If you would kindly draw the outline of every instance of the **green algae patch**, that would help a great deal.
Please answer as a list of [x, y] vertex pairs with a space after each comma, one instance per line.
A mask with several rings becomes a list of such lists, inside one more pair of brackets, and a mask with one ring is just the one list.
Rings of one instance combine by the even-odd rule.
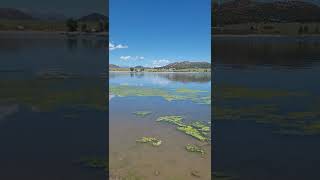
[[162, 143], [162, 141], [156, 138], [152, 137], [143, 137], [137, 140], [136, 141], [136, 142], [143, 143], [151, 144], [153, 146], [160, 146]]
[[215, 108], [214, 112], [216, 120], [246, 120], [253, 121], [256, 123], [266, 124], [270, 124], [276, 126], [274, 133], [278, 134], [289, 135], [309, 135], [320, 134], [320, 123], [317, 119], [320, 117], [320, 113], [317, 111], [306, 111], [286, 112], [282, 112], [276, 108], [272, 108], [271, 106], [253, 106], [251, 107], [237, 107]]
[[89, 168], [103, 169], [107, 170], [108, 166], [108, 164], [107, 160], [100, 158], [82, 158], [78, 163], [83, 166]]
[[[110, 86], [109, 89], [110, 93], [117, 96], [121, 97], [132, 96], [154, 96], [161, 97], [168, 101], [183, 101], [188, 100], [186, 101], [191, 101], [198, 104], [211, 104], [211, 97], [207, 95], [205, 96], [201, 94], [195, 93], [189, 93], [193, 90], [186, 90], [186, 89], [178, 91], [172, 91], [164, 89], [158, 88], [141, 87], [133, 86], [129, 86], [119, 85], [117, 86]], [[199, 92], [199, 90], [196, 91]]]
[[191, 123], [192, 126], [200, 131], [205, 132], [209, 132], [210, 131], [210, 127], [208, 126], [204, 123], [200, 121], [196, 121]]
[[211, 103], [211, 96], [202, 96], [204, 97], [199, 97], [197, 100], [195, 99], [194, 98], [194, 102], [196, 102], [200, 104], [205, 104], [210, 105]]
[[282, 90], [273, 89], [257, 88], [251, 88], [239, 86], [221, 85], [219, 86], [215, 86], [215, 93], [216, 93], [215, 97], [225, 99], [249, 98], [260, 99], [267, 99], [279, 97], [290, 97], [292, 96], [301, 97], [310, 95], [308, 93], [300, 92], [294, 92]]
[[[55, 110], [56, 108], [65, 107], [76, 107], [80, 106], [90, 108], [106, 111], [107, 110], [106, 103], [106, 99], [102, 98], [107, 96], [104, 90], [103, 84], [101, 80], [97, 80], [89, 78], [83, 78], [79, 79], [63, 79], [61, 80], [57, 79], [53, 80], [51, 79], [45, 80], [41, 79], [29, 80], [0, 80], [0, 103], [8, 103], [24, 105], [36, 108], [40, 111], [44, 111], [46, 112]], [[69, 84], [75, 85], [72, 88]]]
[[160, 122], [164, 122], [172, 124], [177, 126], [177, 130], [184, 132], [184, 133], [193, 137], [201, 141], [206, 141], [210, 140], [205, 136], [208, 136], [210, 131], [210, 127], [200, 121], [192, 122], [191, 125], [187, 124], [182, 121], [184, 117], [180, 116], [163, 116], [161, 117], [160, 117], [155, 121]]
[[203, 135], [202, 134], [201, 132], [191, 126], [187, 125], [188, 126], [181, 126], [177, 128], [180, 131], [184, 132], [184, 133], [193, 137], [201, 141], [208, 141], [208, 138]]
[[202, 93], [207, 92], [209, 91], [199, 90], [193, 89], [183, 88], [180, 88], [176, 89], [176, 92], [179, 93]]
[[137, 112], [133, 112], [133, 114], [139, 117], [145, 117], [151, 114], [153, 112], [147, 111], [135, 111]]
[[150, 88], [143, 87], [129, 86], [125, 86], [122, 85], [118, 86], [110, 86], [109, 89], [110, 93], [121, 97], [130, 96], [160, 96], [169, 101], [176, 100], [184, 99], [184, 97], [182, 96], [174, 95], [162, 89]]
[[182, 126], [186, 126], [187, 125], [182, 122], [183, 118], [182, 116], [163, 116], [161, 117], [160, 117], [155, 121], [159, 122], [161, 121], [169, 123], [182, 127]]
[[320, 123], [319, 121], [316, 121], [309, 123], [303, 126], [303, 129], [306, 134], [320, 134]]
[[205, 151], [198, 146], [196, 145], [191, 144], [187, 144], [185, 147], [185, 148], [188, 152], [192, 152], [199, 153], [202, 155], [206, 154], [205, 153]]

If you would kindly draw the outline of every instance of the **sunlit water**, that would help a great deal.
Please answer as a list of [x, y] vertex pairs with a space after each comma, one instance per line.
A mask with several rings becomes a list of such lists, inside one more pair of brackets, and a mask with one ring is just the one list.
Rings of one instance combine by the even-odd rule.
[[[43, 180], [72, 179], [83, 180], [106, 179], [104, 169], [90, 168], [78, 162], [85, 158], [101, 158], [105, 159], [107, 150], [107, 113], [105, 105], [107, 100], [105, 80], [101, 79], [101, 74], [106, 72], [107, 58], [106, 39], [93, 37], [79, 38], [68, 38], [64, 36], [49, 34], [24, 34], [0, 33], [0, 140], [1, 144], [0, 153], [0, 180], [17, 180], [24, 179]], [[65, 73], [66, 78], [56, 78], [61, 73]], [[46, 72], [50, 76], [45, 76]]]
[[[234, 121], [223, 119], [213, 119], [216, 130], [213, 134], [215, 142], [214, 166], [216, 171], [221, 171], [234, 176], [237, 179], [245, 180], [254, 179], [264, 180], [277, 179], [281, 180], [288, 179], [292, 180], [299, 179], [319, 179], [318, 167], [320, 163], [320, 153], [319, 130], [313, 125], [314, 133], [309, 134], [304, 131], [299, 131], [295, 133], [286, 133], [288, 129], [302, 129], [312, 123], [319, 124], [319, 116], [320, 94], [320, 86], [319, 82], [320, 72], [320, 38], [314, 37], [295, 38], [291, 37], [263, 37], [223, 38], [215, 37], [213, 48], [213, 59], [215, 66], [215, 78], [216, 90], [226, 85], [245, 87], [257, 91], [264, 89], [289, 92], [300, 92], [308, 95], [297, 97], [283, 97], [266, 99], [257, 97], [253, 99], [244, 97], [225, 102], [217, 96], [214, 107], [222, 108], [227, 105], [235, 110], [243, 107], [256, 106], [267, 104], [278, 108], [279, 113], [285, 116], [289, 112], [311, 112], [315, 117], [310, 118], [296, 116], [297, 121], [287, 122], [271, 123], [272, 117], [263, 123], [256, 123], [260, 119], [250, 120], [241, 117]], [[267, 111], [264, 116], [271, 115]]]
[[[210, 122], [211, 118], [211, 104], [201, 104], [186, 100], [177, 100], [169, 101], [160, 96], [113, 96], [110, 102], [110, 127], [109, 132], [110, 148], [109, 155], [110, 173], [112, 178], [151, 179], [166, 179], [170, 180], [187, 179], [211, 179], [211, 145], [202, 142], [177, 130], [175, 126], [171, 124], [156, 122], [157, 118], [168, 115], [176, 115], [183, 116], [185, 122], [196, 121]], [[169, 92], [173, 92], [180, 88], [199, 90], [204, 92], [203, 96], [211, 96], [211, 73], [148, 73], [110, 72], [110, 77], [109, 82], [111, 87], [123, 86], [128, 88], [137, 87], [142, 89], [147, 88], [159, 89]], [[136, 140], [144, 136], [151, 137], [155, 137], [163, 141], [159, 147], [154, 147], [148, 144], [137, 143]], [[186, 151], [184, 147], [188, 144], [196, 144], [198, 145], [205, 144], [201, 147], [207, 152], [203, 157], [199, 154]], [[137, 111], [148, 111], [152, 112], [149, 116], [143, 117], [139, 117], [132, 114]], [[197, 171], [196, 177], [191, 173]]]

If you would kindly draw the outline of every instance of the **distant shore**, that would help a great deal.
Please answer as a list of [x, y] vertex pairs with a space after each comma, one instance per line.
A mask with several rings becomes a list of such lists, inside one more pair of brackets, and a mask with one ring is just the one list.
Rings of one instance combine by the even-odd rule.
[[125, 68], [118, 68], [114, 69], [112, 68], [108, 70], [110, 71], [108, 72], [121, 72], [138, 73], [145, 73], [143, 72], [150, 73], [169, 73], [173, 72], [188, 73], [198, 73], [196, 72], [210, 73], [211, 71], [211, 69], [199, 69], [195, 68], [185, 69], [179, 69], [173, 70], [163, 69], [159, 70], [155, 69], [146, 69], [143, 71], [130, 71], [129, 69]]
[[108, 36], [108, 32], [92, 32], [88, 33], [80, 32], [75, 32], [57, 31], [42, 31], [28, 30], [24, 31], [14, 30], [1, 30], [0, 33], [0, 35], [58, 35], [75, 36], [103, 36], [107, 37]]

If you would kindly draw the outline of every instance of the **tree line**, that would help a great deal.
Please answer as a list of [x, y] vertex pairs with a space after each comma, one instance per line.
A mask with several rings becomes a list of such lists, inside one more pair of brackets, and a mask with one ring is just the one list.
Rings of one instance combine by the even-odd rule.
[[78, 31], [85, 32], [104, 32], [108, 31], [109, 27], [109, 25], [107, 21], [100, 20], [96, 22], [96, 25], [93, 25], [93, 22], [87, 23], [89, 22], [84, 22], [78, 21], [74, 19], [71, 18], [66, 21], [66, 25], [69, 32], [74, 32]]

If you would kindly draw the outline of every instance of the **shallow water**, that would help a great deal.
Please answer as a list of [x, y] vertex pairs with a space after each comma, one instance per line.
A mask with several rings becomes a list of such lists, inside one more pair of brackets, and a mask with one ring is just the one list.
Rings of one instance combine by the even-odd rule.
[[80, 38], [70, 39], [63, 36], [48, 34], [8, 34], [0, 33], [0, 54], [1, 58], [0, 67], [0, 138], [1, 145], [0, 152], [0, 179], [8, 179], [12, 180], [29, 179], [39, 180], [74, 179], [81, 180], [106, 179], [105, 170], [90, 168], [78, 162], [85, 157], [105, 158], [107, 153], [107, 138], [106, 134], [108, 126], [107, 111], [105, 105], [107, 100], [105, 79], [101, 79], [101, 74], [105, 73], [105, 67], [107, 67], [106, 40], [93, 37], [84, 39]]
[[[177, 130], [174, 125], [160, 122], [156, 122], [158, 117], [169, 115], [180, 115], [184, 117], [185, 122], [197, 121], [199, 120], [207, 122], [211, 121], [211, 108], [210, 104], [203, 104], [184, 99], [180, 100], [168, 100], [157, 93], [154, 96], [141, 93], [140, 96], [133, 95], [125, 96], [114, 96], [110, 102], [110, 122], [109, 141], [110, 139], [109, 161], [110, 173], [112, 177], [143, 179], [211, 179], [211, 144], [201, 146], [207, 152], [203, 157], [199, 154], [185, 151], [186, 144], [195, 144], [200, 145], [205, 144], [198, 140]], [[199, 93], [199, 96], [210, 96], [210, 91], [211, 77], [209, 73], [146, 73], [110, 72], [110, 87], [124, 86], [128, 88], [137, 87], [144, 89], [152, 88], [156, 93], [159, 89], [163, 92], [173, 93], [177, 89], [181, 88], [197, 90], [202, 90], [203, 94]], [[154, 147], [148, 144], [140, 144], [135, 141], [144, 136], [155, 137], [163, 141], [159, 147]], [[137, 111], [149, 111], [153, 113], [145, 117], [140, 117], [132, 114]], [[191, 173], [197, 170], [200, 177], [195, 177]]]
[[[232, 175], [237, 179], [257, 179], [262, 180], [277, 179], [281, 180], [288, 179], [320, 179], [317, 168], [320, 164], [319, 152], [320, 148], [319, 137], [320, 132], [316, 125], [319, 121], [320, 87], [319, 83], [320, 71], [320, 53], [319, 49], [320, 39], [316, 37], [295, 38], [291, 37], [269, 37], [223, 38], [216, 37], [213, 46], [213, 60], [215, 64], [215, 91], [219, 92], [226, 86], [236, 87], [232, 91], [240, 97], [215, 96], [215, 107], [220, 109], [227, 108], [234, 113], [234, 117], [227, 117], [223, 115], [214, 116], [215, 131], [213, 135], [215, 143], [214, 166], [216, 171], [222, 171]], [[265, 98], [276, 92], [285, 92], [281, 95], [270, 98]], [[310, 117], [302, 113], [292, 116], [291, 112], [309, 112]], [[275, 109], [273, 110], [259, 109], [263, 104]], [[237, 91], [240, 86], [252, 94]], [[252, 111], [244, 110], [245, 107], [252, 107]], [[301, 94], [296, 96], [292, 93]], [[255, 115], [260, 113], [260, 116]]]

